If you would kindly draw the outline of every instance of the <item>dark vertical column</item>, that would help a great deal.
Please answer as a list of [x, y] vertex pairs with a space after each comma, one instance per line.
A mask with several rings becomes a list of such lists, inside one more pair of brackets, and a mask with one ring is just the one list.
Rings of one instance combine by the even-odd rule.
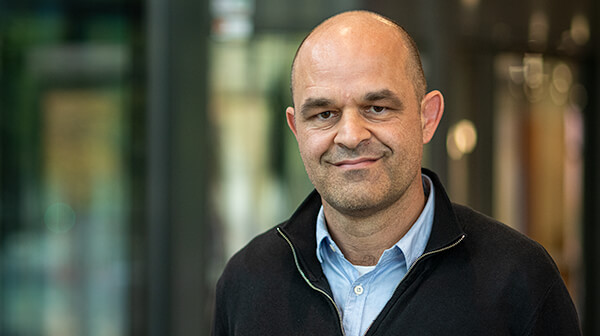
[[129, 69], [131, 76], [131, 108], [128, 115], [129, 135], [128, 151], [124, 160], [128, 163], [128, 175], [130, 179], [130, 223], [128, 245], [130, 262], [128, 303], [129, 307], [128, 335], [148, 335], [149, 297], [148, 249], [149, 215], [154, 214], [147, 210], [149, 193], [148, 174], [150, 159], [148, 154], [149, 142], [148, 135], [150, 131], [147, 122], [150, 117], [148, 109], [150, 102], [146, 99], [149, 86], [146, 74], [149, 74], [148, 60], [148, 45], [149, 35], [143, 23], [146, 18], [145, 12], [148, 3], [139, 1], [133, 6], [127, 9], [127, 16], [130, 20], [132, 38], [129, 47], [131, 55], [131, 64]]
[[454, 42], [456, 38], [455, 33], [456, 29], [449, 27], [449, 20], [455, 11], [453, 2], [427, 0], [421, 2], [420, 12], [423, 18], [427, 18], [426, 23], [423, 28], [430, 62], [430, 68], [427, 75], [429, 90], [436, 89], [441, 91], [445, 99], [445, 110], [450, 113], [445, 113], [429, 146], [431, 153], [431, 167], [439, 176], [443, 183], [447, 183], [448, 167], [446, 148], [446, 136], [454, 114], [456, 94], [450, 73], [454, 69], [455, 53]]
[[212, 286], [208, 283], [206, 274], [211, 256], [210, 251], [213, 243], [208, 204], [210, 165], [212, 161], [210, 130], [207, 113], [207, 85], [209, 18], [209, 0], [199, 1], [174, 0], [170, 1], [151, 0], [149, 4], [148, 21], [149, 46], [148, 129], [148, 148], [149, 162], [148, 181], [149, 269], [149, 335], [203, 335], [208, 333], [210, 316], [207, 303], [212, 296]]
[[585, 112], [585, 161], [584, 194], [583, 246], [585, 279], [585, 288], [583, 300], [584, 304], [582, 318], [584, 335], [600, 335], [600, 227], [597, 223], [600, 223], [600, 180], [599, 176], [600, 168], [600, 126], [600, 103], [598, 99], [600, 95], [600, 25], [597, 21], [600, 16], [600, 4], [593, 1], [591, 15], [589, 20], [592, 25], [591, 40], [593, 47], [590, 64], [591, 70], [587, 73], [591, 77], [587, 80], [589, 91], [589, 104]]
[[213, 140], [207, 111], [208, 105], [207, 73], [208, 67], [209, 1], [171, 0], [170, 68], [172, 72], [170, 80], [171, 92], [170, 111], [172, 115], [172, 163], [171, 180], [172, 184], [171, 243], [172, 264], [171, 271], [171, 306], [173, 327], [169, 335], [203, 335], [209, 332], [209, 317], [207, 304], [210, 300], [213, 289], [207, 278], [207, 272], [210, 268], [210, 262], [213, 256], [211, 246], [215, 241], [212, 236], [212, 223], [208, 205], [210, 168], [213, 161], [211, 151]]
[[493, 187], [494, 159], [494, 79], [494, 56], [492, 51], [471, 49], [467, 51], [473, 58], [473, 65], [471, 69], [468, 91], [470, 106], [465, 106], [471, 114], [466, 117], [473, 121], [477, 128], [477, 144], [470, 160], [470, 180], [468, 184], [469, 192], [469, 204], [474, 208], [488, 215], [492, 215], [493, 204]]
[[170, 133], [171, 125], [169, 115], [169, 102], [171, 98], [169, 46], [169, 2], [158, 0], [149, 0], [147, 12], [148, 67], [147, 104], [148, 108], [147, 125], [147, 219], [148, 230], [147, 241], [147, 267], [148, 309], [147, 313], [148, 335], [153, 336], [170, 335], [169, 328], [171, 321], [170, 296], [169, 290], [170, 286], [171, 263], [170, 242], [171, 222], [169, 217], [171, 208], [170, 177], [170, 148], [172, 144]]

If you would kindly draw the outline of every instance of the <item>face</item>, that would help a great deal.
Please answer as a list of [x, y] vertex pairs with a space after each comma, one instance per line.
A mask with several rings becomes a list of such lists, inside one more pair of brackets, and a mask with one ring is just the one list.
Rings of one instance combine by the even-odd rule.
[[[389, 33], [381, 38], [366, 29], [362, 31], [370, 36], [362, 39], [359, 32], [347, 27], [346, 34], [316, 36], [314, 40], [307, 40], [296, 61], [293, 86], [295, 108], [287, 108], [288, 123], [296, 136], [301, 156], [310, 179], [326, 203], [341, 213], [357, 216], [366, 216], [386, 208], [402, 200], [409, 190], [421, 187], [420, 171], [423, 143], [430, 140], [441, 113], [436, 113], [435, 120], [426, 119], [433, 109], [428, 102], [432, 100], [432, 94], [426, 95], [422, 102], [418, 100], [405, 65], [406, 51], [402, 44], [388, 43]], [[423, 108], [426, 113], [425, 118], [421, 112]], [[433, 93], [440, 100], [441, 95]]]

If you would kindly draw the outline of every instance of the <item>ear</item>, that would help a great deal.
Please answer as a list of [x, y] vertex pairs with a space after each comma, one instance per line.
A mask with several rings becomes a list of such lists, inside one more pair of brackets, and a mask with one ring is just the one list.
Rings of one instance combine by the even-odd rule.
[[426, 94], [421, 103], [421, 119], [423, 139], [423, 144], [429, 143], [433, 136], [438, 126], [443, 114], [444, 108], [444, 101], [442, 93], [436, 90], [434, 90]]
[[297, 138], [297, 131], [295, 121], [295, 109], [292, 107], [287, 107], [286, 112], [286, 117], [288, 125], [290, 129]]

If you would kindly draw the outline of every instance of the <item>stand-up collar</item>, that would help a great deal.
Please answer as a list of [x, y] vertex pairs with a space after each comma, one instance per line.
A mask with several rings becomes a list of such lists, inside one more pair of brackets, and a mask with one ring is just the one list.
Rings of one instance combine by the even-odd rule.
[[[287, 222], [280, 225], [280, 229], [288, 238], [294, 246], [300, 262], [310, 280], [314, 282], [324, 278], [322, 270], [316, 254], [316, 221], [319, 210], [322, 204], [321, 197], [316, 190], [313, 190], [298, 208]], [[428, 169], [423, 168], [422, 173], [428, 176], [432, 181], [435, 191], [435, 210], [431, 234], [426, 246], [424, 253], [442, 248], [453, 243], [464, 234], [460, 226], [453, 210], [452, 205], [437, 175]]]
[[436, 191], [435, 196], [435, 211], [433, 225], [430, 237], [425, 250], [425, 253], [445, 247], [457, 241], [462, 236], [466, 236], [457, 218], [450, 200], [438, 176], [433, 172], [425, 168], [422, 168], [422, 173], [428, 176], [432, 181]]

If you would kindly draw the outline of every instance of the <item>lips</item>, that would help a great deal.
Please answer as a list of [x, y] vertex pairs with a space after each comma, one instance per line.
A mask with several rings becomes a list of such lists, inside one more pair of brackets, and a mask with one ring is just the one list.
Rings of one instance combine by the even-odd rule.
[[375, 158], [360, 158], [338, 161], [333, 163], [334, 166], [342, 168], [355, 169], [363, 168], [367, 167], [376, 162], [381, 158], [377, 157]]

